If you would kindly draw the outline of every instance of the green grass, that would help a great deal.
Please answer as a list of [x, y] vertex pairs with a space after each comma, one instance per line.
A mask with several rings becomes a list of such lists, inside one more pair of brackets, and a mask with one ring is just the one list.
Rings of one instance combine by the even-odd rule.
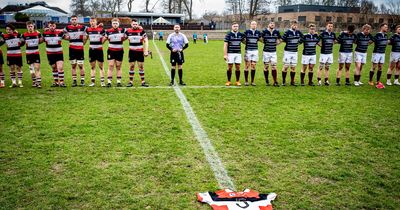
[[[0, 205], [2, 209], [22, 208], [27, 209], [89, 209], [210, 209], [196, 201], [195, 192], [219, 189], [218, 185], [187, 120], [179, 100], [172, 89], [106, 89], [98, 87], [50, 89], [51, 75], [42, 44], [41, 49], [42, 69], [44, 88], [40, 90], [28, 87], [13, 89], [0, 89], [0, 191]], [[251, 188], [265, 193], [276, 192], [279, 196], [273, 205], [277, 209], [397, 209], [400, 204], [400, 154], [399, 132], [400, 115], [398, 111], [400, 88], [393, 86], [380, 91], [366, 85], [362, 87], [264, 87], [260, 61], [256, 77], [257, 87], [206, 89], [183, 88], [187, 97], [238, 189]], [[187, 85], [223, 85], [226, 79], [226, 67], [222, 54], [223, 41], [211, 41], [206, 45], [202, 43], [191, 44], [185, 53], [184, 77]], [[145, 65], [147, 81], [153, 86], [166, 86], [168, 81], [157, 55], [152, 59], [147, 58]], [[370, 54], [361, 79], [366, 83], [370, 64]], [[125, 54], [123, 82], [128, 80], [127, 52]], [[65, 63], [67, 86], [71, 83], [70, 64]], [[163, 43], [157, 42], [167, 62], [169, 54]], [[24, 65], [24, 81], [26, 85], [30, 84], [27, 65]], [[278, 59], [281, 64], [283, 45], [279, 45]], [[331, 73], [331, 81], [338, 65], [334, 63]], [[89, 64], [85, 63], [88, 80]], [[68, 55], [67, 48], [64, 54], [67, 61]], [[9, 84], [8, 67], [5, 67]], [[150, 43], [151, 51], [156, 52]]]

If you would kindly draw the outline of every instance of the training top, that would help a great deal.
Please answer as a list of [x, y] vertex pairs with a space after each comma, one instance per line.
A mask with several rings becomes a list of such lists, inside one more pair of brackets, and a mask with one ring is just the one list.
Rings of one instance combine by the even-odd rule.
[[356, 35], [352, 34], [351, 35], [347, 32], [341, 32], [341, 33], [338, 37], [338, 42], [340, 45], [340, 47], [339, 52], [346, 53], [351, 53], [353, 50], [353, 44], [354, 44], [356, 39]]
[[274, 193], [266, 194], [260, 194], [257, 192], [250, 189], [246, 189], [240, 192], [235, 192], [228, 189], [224, 189], [214, 192], [197, 193], [197, 198], [199, 202], [210, 204], [213, 210], [244, 210], [242, 209], [249, 210], [273, 210], [271, 202], [278, 196]]
[[300, 42], [303, 43], [304, 46], [303, 51], [303, 55], [316, 55], [316, 47], [318, 43], [320, 40], [318, 34], [313, 34], [307, 33], [309, 34], [306, 34], [302, 37]]
[[241, 42], [245, 39], [245, 35], [239, 31], [235, 33], [231, 31], [228, 33], [227, 33], [224, 39], [224, 42], [228, 43], [228, 53], [241, 53]]
[[333, 52], [333, 46], [336, 39], [336, 34], [333, 32], [323, 31], [319, 36], [320, 41], [321, 39], [321, 54], [332, 54]]
[[31, 33], [27, 32], [23, 33], [23, 35], [22, 36], [25, 41], [26, 45], [26, 53], [27, 55], [34, 54], [39, 54], [39, 43], [42, 36], [39, 31], [35, 31]]
[[279, 31], [274, 29], [273, 29], [272, 33], [269, 29], [264, 29], [262, 33], [263, 43], [264, 41], [264, 46], [263, 51], [265, 52], [269, 52], [271, 53], [276, 52], [277, 40], [282, 38]]
[[356, 52], [365, 53], [367, 52], [369, 44], [369, 42], [373, 40], [373, 38], [371, 34], [366, 35], [362, 32], [361, 32], [357, 34], [356, 38], [356, 42], [357, 46], [355, 50]]
[[301, 37], [304, 35], [298, 30], [294, 31], [290, 29], [286, 31], [282, 37], [282, 39], [286, 44], [284, 51], [293, 52], [297, 52], [298, 50], [298, 46], [300, 43]]
[[261, 32], [258, 30], [253, 30], [249, 29], [244, 32], [244, 34], [246, 38], [245, 46], [245, 50], [250, 51], [257, 51], [258, 49], [258, 41], [261, 37]]
[[374, 44], [374, 48], [373, 53], [385, 53], [386, 51], [386, 47], [388, 43], [388, 38], [387, 34], [379, 32], [373, 37]]
[[393, 34], [390, 39], [390, 44], [392, 47], [391, 53], [392, 52], [400, 52], [400, 34]]

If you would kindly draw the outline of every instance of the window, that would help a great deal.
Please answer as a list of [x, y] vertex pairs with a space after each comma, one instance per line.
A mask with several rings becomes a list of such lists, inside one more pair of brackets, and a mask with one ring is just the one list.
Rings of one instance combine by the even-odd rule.
[[306, 21], [306, 16], [298, 16], [298, 21], [301, 22], [299, 21], [304, 22]]
[[282, 17], [278, 17], [278, 21], [282, 21]]
[[381, 17], [379, 20], [379, 23], [383, 23], [384, 21], [383, 17], [382, 19]]
[[317, 22], [321, 21], [321, 16], [315, 16], [315, 21]]
[[337, 18], [336, 22], [341, 23], [343, 22], [343, 18], [341, 17], [337, 17]]
[[332, 21], [332, 17], [331, 16], [327, 16], [326, 18], [326, 22]]
[[353, 18], [352, 17], [348, 17], [347, 19], [347, 23], [352, 23], [353, 22]]

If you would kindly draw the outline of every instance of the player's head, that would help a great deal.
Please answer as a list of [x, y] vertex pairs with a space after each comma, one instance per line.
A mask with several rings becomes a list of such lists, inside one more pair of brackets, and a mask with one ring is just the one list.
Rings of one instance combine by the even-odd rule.
[[180, 28], [181, 29], [179, 24], [175, 24], [174, 27], [174, 31], [175, 33], [179, 33], [180, 32]]
[[275, 27], [275, 23], [274, 22], [270, 22], [268, 26], [269, 29], [274, 29]]
[[309, 33], [311, 34], [315, 34], [316, 30], [316, 28], [315, 24], [309, 24], [308, 29], [309, 27]]
[[386, 23], [382, 23], [380, 26], [380, 31], [384, 33], [386, 33], [388, 30], [388, 24]]
[[112, 28], [117, 29], [119, 27], [120, 23], [119, 19], [118, 18], [114, 18], [111, 20], [112, 26]]
[[396, 28], [396, 33], [399, 34], [400, 34], [400, 25], [397, 25]]
[[348, 33], [352, 34], [354, 32], [355, 28], [355, 26], [353, 25], [349, 25], [347, 28]]
[[32, 21], [28, 21], [27, 20], [26, 25], [28, 32], [33, 32], [35, 28], [35, 26], [33, 22]]
[[78, 19], [76, 15], [72, 15], [70, 19], [70, 21], [72, 25], [76, 25], [78, 23]]
[[53, 21], [49, 21], [48, 24], [48, 28], [52, 31], [54, 31], [56, 28], [56, 23]]
[[298, 21], [296, 20], [292, 20], [291, 23], [291, 29], [293, 30], [297, 30], [298, 26]]
[[363, 24], [362, 31], [365, 35], [368, 35], [370, 33], [371, 27], [369, 24], [365, 24], [364, 26]]
[[326, 23], [326, 29], [328, 32], [332, 32], [333, 30], [333, 22], [329, 21]]
[[90, 18], [90, 26], [93, 27], [97, 27], [97, 18], [93, 16]]
[[132, 19], [131, 24], [132, 28], [136, 29], [140, 26], [139, 25], [137, 21], [137, 19]]
[[235, 22], [233, 22], [231, 27], [233, 32], [237, 32], [239, 29], [239, 24]]
[[6, 26], [6, 31], [9, 35], [10, 34], [14, 33], [15, 29], [15, 26], [10, 23], [9, 22]]
[[255, 21], [251, 21], [250, 26], [250, 27], [252, 30], [256, 30], [257, 26], [257, 22]]

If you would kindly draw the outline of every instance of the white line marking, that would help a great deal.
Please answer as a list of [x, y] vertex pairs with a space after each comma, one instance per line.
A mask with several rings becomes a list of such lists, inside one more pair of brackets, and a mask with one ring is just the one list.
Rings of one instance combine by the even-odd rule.
[[[198, 119], [186, 97], [179, 86], [173, 86], [174, 91], [180, 100], [186, 114], [188, 120], [195, 134], [196, 138], [201, 146], [208, 162], [210, 165], [214, 173], [214, 175], [218, 182], [220, 188], [227, 188], [231, 189], [235, 191], [235, 187], [224, 166], [221, 161], [208, 136], [206, 132], [202, 127]], [[159, 56], [164, 69], [166, 74], [170, 77], [170, 73], [166, 63], [153, 39], [153, 44]]]
[[[180, 88], [189, 89], [210, 89], [227, 88], [240, 88], [242, 87], [230, 86], [218, 86], [207, 85], [203, 86], [180, 86]], [[115, 89], [171, 89], [174, 87], [168, 86], [155, 86], [143, 87], [137, 86], [139, 87], [112, 87]]]

